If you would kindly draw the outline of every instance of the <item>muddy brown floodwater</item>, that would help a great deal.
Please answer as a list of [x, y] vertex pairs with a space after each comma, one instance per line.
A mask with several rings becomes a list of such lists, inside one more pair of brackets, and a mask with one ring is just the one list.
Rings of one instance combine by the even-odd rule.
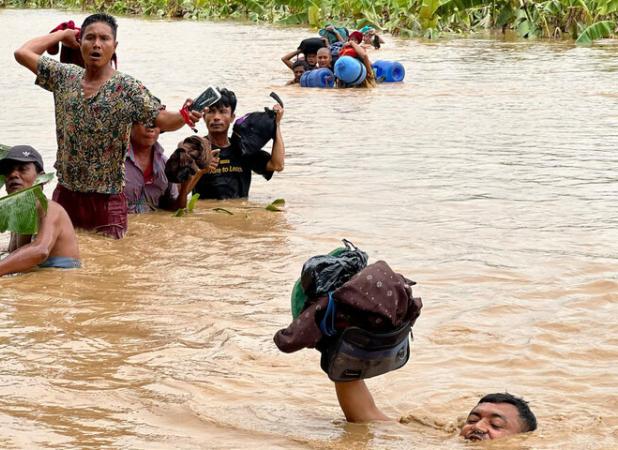
[[[291, 76], [278, 59], [310, 34], [308, 30], [226, 23], [160, 21], [120, 18], [119, 68], [141, 80], [172, 109], [210, 84], [229, 87], [238, 93], [240, 114], [270, 105], [269, 91], [276, 90], [287, 106], [282, 129], [287, 149], [286, 170], [267, 182], [256, 176], [249, 201], [201, 202], [194, 214], [178, 219], [164, 212], [131, 218], [128, 238], [115, 242], [80, 231], [79, 237], [85, 269], [72, 271], [39, 271], [0, 279], [0, 448], [103, 448], [158, 449], [238, 448], [421, 449], [466, 448], [455, 429], [482, 393], [505, 390], [528, 398], [540, 424], [538, 433], [494, 443], [495, 448], [618, 449], [618, 82], [618, 42], [609, 41], [587, 48], [566, 43], [513, 41], [468, 38], [427, 42], [390, 39], [374, 58], [401, 60], [408, 71], [405, 83], [380, 86], [373, 91], [304, 89], [283, 86]], [[278, 353], [271, 336], [290, 322], [289, 293], [306, 257], [330, 251], [343, 236], [415, 281], [426, 306], [416, 326], [411, 359], [404, 369], [367, 381], [378, 403], [388, 414], [405, 418], [401, 424], [348, 425], [343, 419], [331, 384], [319, 368], [319, 353], [308, 350], [289, 355]], [[34, 85], [34, 76], [14, 62], [12, 52], [27, 39], [47, 32], [63, 19], [83, 20], [84, 14], [49, 11], [0, 10], [0, 93], [0, 143], [32, 145], [40, 149], [50, 170], [56, 156], [52, 96]], [[190, 132], [186, 129], [161, 136], [168, 154]], [[273, 213], [260, 208], [278, 197], [286, 199], [286, 212]], [[232, 215], [213, 210], [226, 207]]]

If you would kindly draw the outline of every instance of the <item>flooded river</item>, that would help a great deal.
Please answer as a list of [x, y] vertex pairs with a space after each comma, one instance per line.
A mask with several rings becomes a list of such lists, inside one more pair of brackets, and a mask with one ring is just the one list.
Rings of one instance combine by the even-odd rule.
[[[229, 87], [237, 93], [239, 115], [273, 104], [267, 95], [275, 89], [287, 106], [282, 127], [287, 152], [286, 169], [268, 182], [255, 176], [249, 201], [200, 202], [194, 214], [180, 219], [163, 212], [131, 218], [128, 238], [116, 242], [80, 231], [79, 238], [85, 269], [73, 271], [40, 271], [0, 279], [0, 448], [79, 448], [182, 449], [223, 448], [433, 449], [470, 447], [457, 437], [456, 427], [483, 393], [507, 391], [528, 399], [540, 422], [537, 433], [494, 443], [493, 448], [618, 449], [618, 42], [610, 41], [588, 48], [565, 43], [460, 39], [427, 42], [390, 39], [372, 58], [401, 60], [408, 71], [405, 83], [379, 86], [376, 90], [322, 90], [283, 86], [292, 75], [279, 60], [310, 31], [229, 23], [153, 21], [123, 18], [119, 19], [119, 68], [144, 82], [172, 110], [210, 84]], [[367, 381], [379, 406], [404, 423], [346, 425], [331, 384], [319, 367], [319, 353], [307, 350], [286, 356], [272, 342], [273, 333], [290, 323], [289, 294], [305, 258], [332, 250], [344, 237], [415, 281], [425, 306], [416, 326], [411, 359], [404, 369]], [[81, 23], [83, 14], [48, 11], [0, 10], [0, 93], [0, 143], [33, 145], [40, 150], [50, 171], [56, 155], [52, 95], [34, 85], [34, 76], [15, 62], [11, 53], [26, 39], [43, 34], [70, 17]], [[161, 136], [168, 155], [189, 132], [187, 128]], [[286, 199], [286, 211], [277, 214], [261, 208], [276, 198]], [[213, 210], [226, 207], [232, 215]]]

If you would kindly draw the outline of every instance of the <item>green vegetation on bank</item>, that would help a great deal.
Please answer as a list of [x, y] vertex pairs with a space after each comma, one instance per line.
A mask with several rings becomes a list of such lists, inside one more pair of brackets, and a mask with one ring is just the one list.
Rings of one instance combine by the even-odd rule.
[[580, 43], [589, 43], [594, 40], [617, 35], [618, 13], [618, 0], [292, 0], [288, 1], [276, 0], [0, 0], [0, 7], [33, 8], [57, 8], [80, 9], [84, 11], [106, 11], [113, 14], [170, 17], [193, 19], [238, 19], [286, 25], [307, 25], [318, 28], [329, 22], [357, 28], [367, 25], [405, 37], [422, 36], [431, 38], [442, 32], [455, 33], [477, 32], [484, 30], [514, 30], [523, 38], [555, 38], [570, 37]]

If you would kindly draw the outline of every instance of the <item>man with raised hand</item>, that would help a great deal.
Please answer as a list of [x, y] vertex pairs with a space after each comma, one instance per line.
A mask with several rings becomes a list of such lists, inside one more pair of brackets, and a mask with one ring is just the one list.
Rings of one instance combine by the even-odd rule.
[[[117, 239], [122, 238], [127, 230], [127, 202], [123, 192], [125, 171], [125, 158], [129, 143], [132, 123], [141, 123], [148, 127], [158, 126], [162, 131], [178, 130], [186, 123], [192, 127], [201, 117], [202, 113], [188, 110], [191, 101], [187, 100], [179, 112], [171, 112], [164, 109], [159, 101], [137, 80], [114, 69], [110, 62], [117, 49], [117, 24], [114, 18], [106, 14], [93, 14], [84, 20], [81, 31], [66, 29], [32, 39], [15, 51], [16, 60], [37, 75], [36, 84], [53, 93], [55, 102], [56, 134], [58, 147], [56, 165], [58, 184], [52, 198], [64, 207], [76, 227], [92, 230]], [[42, 54], [51, 46], [60, 43], [80, 49], [86, 68], [58, 62]]]
[[229, 139], [229, 129], [235, 118], [237, 99], [233, 91], [224, 88], [220, 89], [221, 97], [218, 102], [212, 105], [204, 111], [204, 118], [208, 131], [206, 138], [210, 143], [212, 149], [220, 151], [218, 158], [218, 167], [213, 171], [202, 176], [195, 186], [193, 193], [200, 193], [200, 199], [227, 199], [248, 197], [252, 178], [252, 172], [262, 175], [266, 180], [270, 180], [275, 172], [279, 172], [284, 169], [285, 149], [280, 125], [284, 112], [283, 106], [275, 104], [273, 108], [277, 125], [271, 153], [260, 149], [247, 155]]
[[[472, 441], [491, 440], [522, 433], [534, 431], [537, 427], [536, 417], [530, 409], [527, 402], [520, 398], [507, 393], [486, 394], [469, 413], [465, 423], [459, 433], [464, 439]], [[371, 394], [363, 380], [342, 382], [335, 382], [337, 397], [341, 408], [348, 422], [358, 422], [387, 421], [394, 420], [386, 415], [377, 407]]]

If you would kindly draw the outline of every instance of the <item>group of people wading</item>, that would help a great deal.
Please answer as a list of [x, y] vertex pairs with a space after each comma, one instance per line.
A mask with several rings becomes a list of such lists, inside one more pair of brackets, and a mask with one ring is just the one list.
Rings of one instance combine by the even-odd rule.
[[[159, 208], [174, 210], [185, 207], [189, 193], [196, 192], [203, 198], [238, 198], [248, 196], [252, 171], [269, 179], [284, 168], [285, 151], [280, 126], [284, 111], [280, 103], [274, 106], [277, 128], [271, 153], [260, 151], [247, 155], [229, 141], [229, 129], [235, 117], [237, 99], [232, 91], [220, 88], [220, 100], [201, 111], [191, 109], [192, 100], [188, 99], [179, 111], [170, 111], [138, 80], [115, 69], [117, 22], [108, 14], [95, 14], [86, 18], [80, 28], [61, 26], [53, 32], [28, 41], [15, 51], [16, 60], [36, 75], [36, 84], [53, 93], [55, 106], [57, 153], [55, 165], [58, 183], [46, 212], [40, 214], [38, 232], [35, 236], [11, 235], [9, 255], [0, 261], [0, 275], [25, 271], [35, 267], [80, 268], [80, 256], [74, 227], [91, 230], [116, 239], [122, 238], [127, 231], [127, 214], [147, 212]], [[460, 434], [468, 440], [491, 439], [536, 430], [536, 419], [524, 400], [509, 394], [490, 394], [483, 397], [469, 414]], [[176, 131], [186, 124], [192, 127], [203, 118], [209, 134], [202, 138], [207, 144], [207, 164], [181, 184], [168, 183], [164, 170], [166, 158], [158, 140], [160, 131]], [[383, 41], [370, 26], [344, 37], [339, 29], [330, 26], [325, 29], [325, 44], [313, 53], [306, 50], [302, 59], [290, 61], [302, 51], [289, 52], [282, 60], [295, 72], [295, 82], [300, 78], [298, 74], [313, 67], [332, 67], [332, 46], [339, 46], [342, 52], [353, 55], [363, 61], [367, 69], [367, 87], [375, 82], [367, 53], [367, 47], [378, 47]], [[0, 175], [4, 175], [8, 194], [33, 186], [38, 175], [44, 172], [43, 158], [29, 145], [15, 145], [0, 162]], [[391, 420], [376, 407], [364, 381], [336, 382], [337, 398], [346, 418], [353, 422]], [[70, 49], [78, 49], [84, 66], [59, 62], [43, 54], [60, 44]]]
[[[378, 34], [375, 28], [367, 26], [349, 33], [347, 28], [339, 27], [330, 24], [319, 31], [320, 37], [304, 39], [298, 49], [288, 53], [281, 58], [282, 62], [293, 72], [294, 78], [287, 83], [288, 85], [300, 83], [301, 78], [305, 72], [320, 69], [328, 69], [334, 73], [336, 60], [342, 56], [349, 56], [356, 59], [366, 67], [366, 78], [354, 87], [371, 88], [376, 86], [375, 74], [368, 53], [371, 49], [379, 49], [384, 42], [383, 38]], [[350, 87], [346, 83], [336, 78], [336, 86], [341, 87]]]
[[[0, 261], [0, 275], [23, 271], [42, 264], [48, 267], [79, 267], [79, 254], [74, 227], [93, 231], [117, 239], [124, 237], [128, 226], [127, 213], [142, 213], [159, 208], [174, 210], [186, 207], [189, 192], [199, 193], [201, 198], [239, 198], [248, 196], [252, 171], [262, 175], [267, 179], [284, 168], [285, 148], [279, 125], [271, 152], [259, 151], [247, 155], [229, 141], [228, 131], [234, 120], [237, 101], [235, 93], [227, 89], [219, 89], [220, 99], [201, 112], [191, 109], [192, 100], [188, 99], [179, 111], [170, 111], [138, 80], [115, 69], [111, 63], [115, 61], [117, 24], [114, 18], [106, 14], [94, 14], [85, 19], [81, 28], [65, 27], [29, 41], [14, 52], [16, 60], [36, 75], [36, 84], [53, 93], [55, 106], [57, 153], [55, 166], [58, 182], [47, 214], [41, 214], [39, 230], [36, 236], [11, 236], [9, 256]], [[176, 131], [186, 124], [194, 128], [195, 122], [204, 119], [209, 133], [203, 138], [208, 164], [181, 184], [169, 183], [164, 170], [166, 158], [158, 139], [160, 131]], [[8, 194], [33, 185], [38, 174], [44, 171], [41, 155], [33, 147], [20, 145], [12, 148], [0, 164], [1, 174], [5, 176]], [[72, 49], [79, 49], [83, 66], [58, 62], [43, 53], [59, 45]], [[278, 103], [274, 108], [278, 126], [285, 110]], [[68, 258], [61, 266], [58, 258]]]

